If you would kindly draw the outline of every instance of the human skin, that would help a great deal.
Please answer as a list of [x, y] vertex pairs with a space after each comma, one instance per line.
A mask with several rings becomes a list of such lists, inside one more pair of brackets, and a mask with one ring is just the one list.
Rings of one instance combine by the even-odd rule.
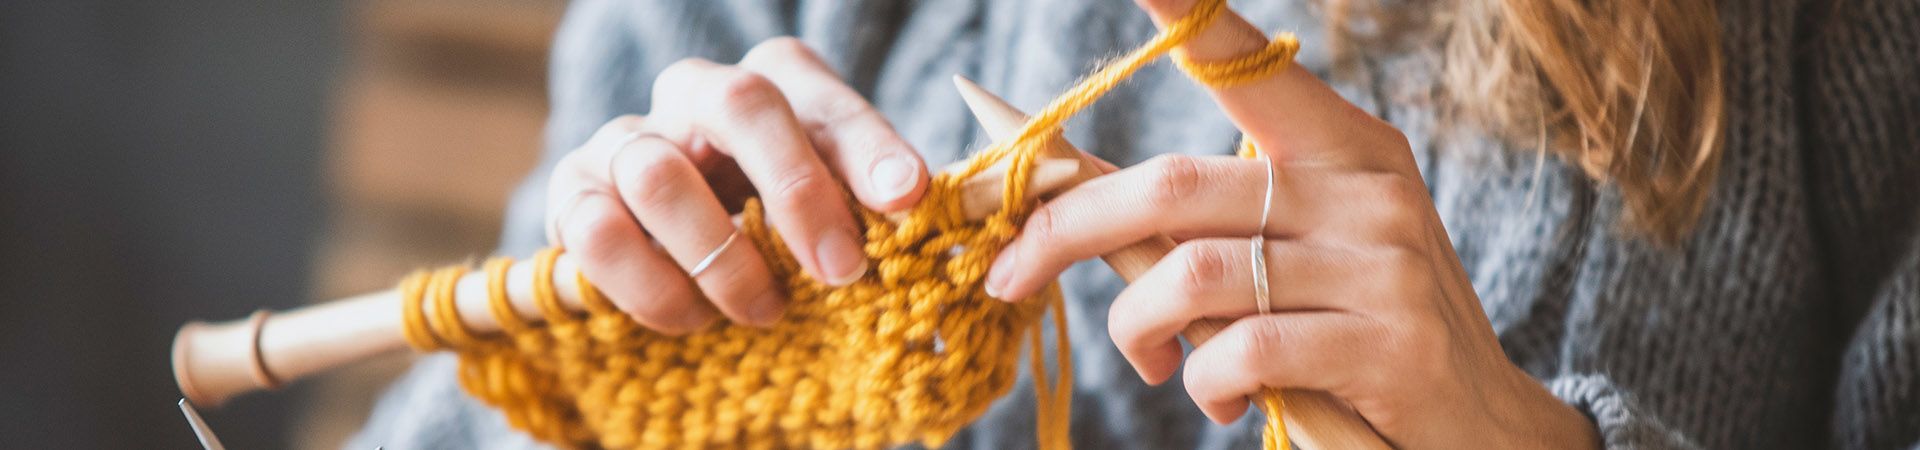
[[[1178, 247], [1120, 294], [1109, 313], [1110, 335], [1144, 380], [1158, 385], [1184, 366], [1187, 392], [1211, 419], [1226, 424], [1247, 412], [1247, 397], [1269, 387], [1322, 389], [1348, 402], [1394, 445], [1404, 448], [1597, 448], [1593, 424], [1506, 359], [1446, 235], [1401, 132], [1342, 99], [1331, 88], [1298, 66], [1263, 79], [1210, 91], [1227, 116], [1269, 156], [1275, 176], [1272, 216], [1258, 229], [1269, 161], [1169, 155], [1088, 181], [1038, 207], [989, 272], [986, 290], [1000, 299], [1020, 299], [1035, 294], [1069, 265], [1159, 233], [1176, 238]], [[667, 68], [654, 83], [654, 110], [613, 120], [558, 164], [549, 185], [549, 238], [580, 258], [583, 273], [640, 324], [667, 334], [687, 333], [721, 318], [756, 327], [777, 321], [786, 301], [753, 245], [729, 245], [699, 278], [686, 275], [735, 230], [728, 213], [748, 196], [758, 195], [801, 266], [817, 279], [844, 286], [866, 271], [853, 218], [838, 202], [816, 201], [850, 194], [865, 207], [888, 213], [909, 208], [924, 192], [928, 178], [924, 163], [876, 110], [799, 41], [781, 37], [758, 45], [735, 65], [689, 58]], [[1267, 37], [1230, 11], [1180, 50], [1198, 61], [1225, 59], [1264, 47]], [[1272, 313], [1260, 315], [1254, 299], [1248, 238], [1264, 234]], [[1184, 356], [1176, 336], [1190, 322], [1204, 318], [1233, 319], [1219, 335]], [[1163, 26], [1183, 16], [1194, 0], [1140, 0], [1139, 5]]]
[[754, 245], [727, 245], [696, 281], [686, 272], [721, 246], [736, 228], [728, 215], [747, 197], [757, 195], [766, 207], [769, 224], [778, 230], [807, 274], [836, 286], [856, 281], [867, 269], [854, 217], [838, 200], [849, 193], [869, 209], [886, 212], [904, 210], [919, 200], [929, 180], [924, 162], [879, 112], [795, 38], [778, 38], [756, 45], [738, 64], [726, 65], [700, 59], [684, 59], [664, 69], [653, 85], [654, 108], [648, 115], [616, 117], [558, 163], [549, 183], [548, 238], [580, 258], [583, 273], [638, 323], [663, 333], [683, 335], [723, 316], [737, 323], [765, 326], [781, 317], [786, 301]]
[[[1395, 446], [1403, 448], [1598, 448], [1598, 437], [1591, 423], [1507, 359], [1456, 256], [1402, 132], [1348, 102], [1307, 71], [1295, 65], [1277, 75], [1228, 87], [1208, 87], [1215, 101], [1249, 139], [1267, 153], [1270, 162], [1225, 156], [1168, 155], [1091, 180], [1038, 207], [988, 274], [987, 291], [1004, 300], [1034, 295], [1072, 262], [1104, 254], [1157, 233], [1172, 236], [1179, 246], [1120, 293], [1109, 313], [1109, 331], [1117, 346], [1145, 381], [1158, 385], [1184, 365], [1186, 391], [1210, 418], [1224, 425], [1248, 411], [1247, 398], [1268, 387], [1323, 389], [1347, 402]], [[1222, 60], [1259, 50], [1268, 40], [1257, 28], [1229, 12], [1179, 50], [1196, 61]], [[1249, 238], [1264, 235], [1272, 314], [1260, 314], [1255, 299]], [[1176, 337], [1189, 323], [1205, 318], [1233, 319], [1217, 336], [1184, 355]], [[1183, 16], [1194, 0], [1141, 0], [1139, 4], [1162, 26]], [[1270, 218], [1258, 217], [1267, 191], [1268, 163], [1275, 174]]]

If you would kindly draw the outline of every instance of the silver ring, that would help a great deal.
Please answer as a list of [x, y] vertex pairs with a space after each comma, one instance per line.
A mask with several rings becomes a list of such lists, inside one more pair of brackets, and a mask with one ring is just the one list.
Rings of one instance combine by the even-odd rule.
[[711, 267], [721, 254], [733, 244], [739, 235], [737, 228], [733, 233], [728, 236], [721, 244], [707, 255], [694, 266], [688, 273], [689, 278], [695, 278]]
[[1265, 164], [1266, 170], [1266, 185], [1259, 227], [1250, 240], [1250, 251], [1256, 300], [1259, 313], [1263, 315], [1271, 314], [1271, 305], [1266, 257], [1264, 249], [1265, 233], [1268, 225], [1271, 211], [1275, 172], [1272, 161], [1266, 153], [1256, 150]]
[[1252, 260], [1255, 295], [1259, 313], [1263, 315], [1271, 314], [1271, 305], [1264, 247], [1264, 236], [1256, 235], [1250, 241]]

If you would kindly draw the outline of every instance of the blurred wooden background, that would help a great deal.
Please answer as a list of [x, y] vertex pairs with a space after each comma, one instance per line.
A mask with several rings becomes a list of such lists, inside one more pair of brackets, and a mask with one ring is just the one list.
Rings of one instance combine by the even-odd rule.
[[[337, 86], [326, 171], [332, 213], [315, 262], [315, 298], [330, 299], [387, 288], [412, 269], [484, 258], [495, 247], [508, 194], [536, 163], [547, 106], [545, 81], [549, 44], [565, 0], [362, 0], [350, 8], [346, 21], [349, 55]], [[334, 449], [361, 426], [378, 395], [406, 367], [409, 357], [361, 365], [316, 380], [289, 438], [295, 448]]]

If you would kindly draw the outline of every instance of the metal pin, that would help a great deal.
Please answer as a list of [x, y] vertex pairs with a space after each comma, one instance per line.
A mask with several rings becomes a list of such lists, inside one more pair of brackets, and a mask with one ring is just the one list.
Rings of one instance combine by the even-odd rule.
[[203, 447], [207, 450], [226, 450], [217, 437], [198, 413], [187, 400], [183, 398], [177, 403]]

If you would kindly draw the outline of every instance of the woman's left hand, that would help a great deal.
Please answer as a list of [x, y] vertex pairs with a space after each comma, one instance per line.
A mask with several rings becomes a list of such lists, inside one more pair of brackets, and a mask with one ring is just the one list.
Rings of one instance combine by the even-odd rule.
[[[1232, 323], [1186, 358], [1184, 380], [1191, 397], [1214, 422], [1229, 423], [1248, 411], [1247, 398], [1268, 387], [1319, 389], [1345, 400], [1389, 441], [1400, 448], [1593, 448], [1598, 443], [1591, 421], [1554, 397], [1506, 358], [1451, 245], [1402, 133], [1352, 105], [1297, 65], [1271, 77], [1211, 92], [1228, 115], [1272, 159], [1272, 214], [1260, 230], [1269, 162], [1231, 157], [1166, 156], [1086, 182], [1039, 207], [990, 270], [986, 289], [997, 297], [1014, 300], [1034, 294], [1074, 261], [1105, 254], [1158, 233], [1173, 237], [1180, 245], [1120, 294], [1110, 310], [1109, 331], [1118, 347], [1147, 383], [1163, 383], [1181, 366], [1182, 352], [1176, 337], [1190, 322], [1210, 318], [1232, 319]], [[1261, 48], [1267, 37], [1231, 12], [1182, 49], [1194, 60], [1224, 59]], [[1263, 233], [1272, 314], [1260, 314], [1256, 301], [1250, 238]], [[1142, 6], [1164, 24], [1184, 14], [1193, 0], [1141, 0]]]

